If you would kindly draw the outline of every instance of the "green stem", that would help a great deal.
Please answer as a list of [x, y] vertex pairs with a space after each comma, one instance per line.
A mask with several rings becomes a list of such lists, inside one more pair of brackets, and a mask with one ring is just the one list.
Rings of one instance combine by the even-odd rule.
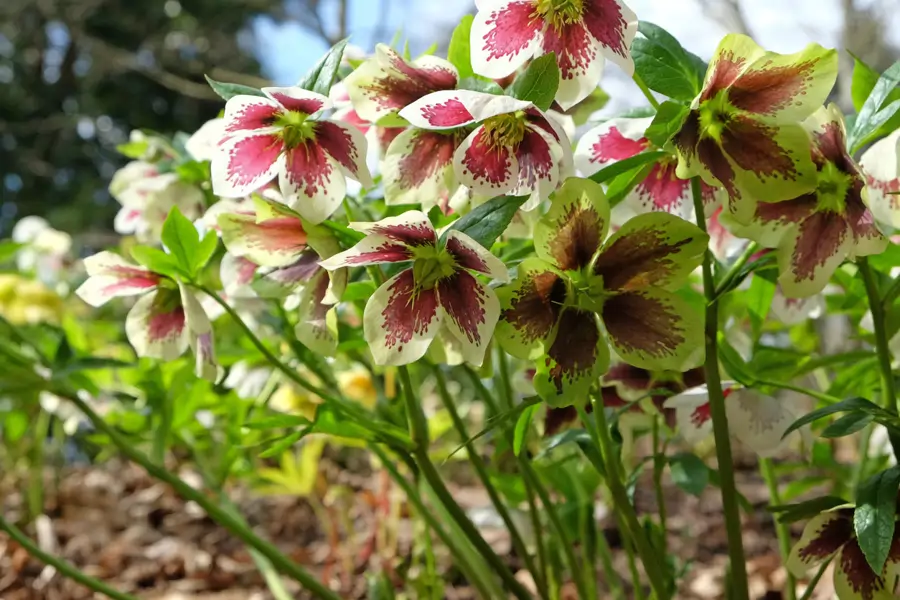
[[597, 533], [597, 548], [606, 583], [615, 599], [620, 600], [625, 598], [625, 594], [622, 579], [615, 570], [613, 564], [613, 557], [612, 552], [602, 528]]
[[47, 437], [51, 423], [51, 417], [49, 413], [41, 409], [38, 414], [36, 423], [30, 462], [27, 501], [29, 516], [32, 520], [44, 513], [44, 455]]
[[842, 400], [834, 396], [805, 387], [784, 382], [780, 382], [757, 377], [754, 376], [753, 381], [755, 385], [767, 386], [792, 391], [809, 396], [822, 401], [828, 404], [834, 404]]
[[273, 544], [257, 536], [247, 525], [199, 491], [163, 467], [155, 463], [147, 456], [135, 448], [89, 406], [74, 394], [55, 392], [73, 402], [99, 432], [107, 436], [110, 440], [126, 458], [142, 467], [153, 477], [169, 485], [182, 497], [199, 505], [216, 522], [267, 559], [276, 569], [295, 580], [316, 597], [331, 600], [340, 600], [338, 596], [313, 577], [309, 572], [289, 559]]
[[[771, 459], [767, 458], [760, 458], [759, 462], [761, 474], [767, 486], [771, 505], [782, 505], [777, 479]], [[791, 545], [791, 539], [789, 526], [775, 518], [774, 522], [781, 556], [782, 564], [786, 565], [790, 555]], [[796, 579], [788, 570], [785, 586], [785, 600], [797, 600]]]
[[811, 600], [817, 586], [822, 577], [833, 559], [833, 557], [827, 560], [822, 564], [814, 576], [810, 581], [804, 593], [799, 600]]
[[658, 109], [660, 105], [658, 100], [653, 96], [649, 88], [638, 74], [634, 72], [633, 80], [650, 104], [654, 109]]
[[747, 245], [744, 251], [731, 266], [727, 272], [722, 277], [715, 290], [715, 299], [719, 299], [720, 296], [726, 292], [740, 272], [754, 254], [760, 249], [756, 242], [752, 242]]
[[602, 450], [606, 472], [606, 483], [613, 497], [614, 509], [624, 522], [625, 531], [634, 543], [643, 564], [651, 586], [658, 600], [669, 598], [668, 588], [665, 576], [662, 570], [664, 560], [659, 557], [647, 538], [628, 496], [623, 480], [618, 458], [615, 452], [603, 404], [592, 395], [591, 399], [596, 426], [592, 427], [587, 421], [585, 427], [593, 437], [595, 445]]
[[350, 402], [330, 394], [325, 390], [309, 382], [296, 371], [284, 363], [269, 350], [227, 302], [222, 299], [216, 292], [205, 286], [195, 284], [196, 288], [204, 292], [222, 307], [242, 330], [251, 342], [257, 349], [270, 363], [274, 367], [283, 373], [293, 382], [302, 388], [316, 395], [350, 417], [358, 424], [390, 440], [385, 442], [408, 450], [412, 449], [413, 444], [406, 436], [400, 435], [390, 427], [386, 427], [376, 422], [371, 414]]
[[382, 466], [393, 480], [404, 492], [406, 498], [413, 506], [418, 514], [435, 532], [442, 541], [450, 550], [459, 564], [462, 571], [466, 573], [472, 585], [476, 587], [485, 599], [491, 598], [489, 586], [478, 577], [474, 568], [469, 562], [466, 555], [458, 545], [458, 541], [451, 536], [435, 516], [433, 511], [426, 507], [419, 493], [411, 483], [399, 473], [393, 459], [386, 454], [380, 447], [372, 443], [368, 447], [378, 458]]
[[665, 502], [665, 497], [662, 485], [662, 478], [666, 460], [665, 457], [666, 446], [664, 442], [660, 448], [660, 423], [661, 415], [654, 415], [652, 425], [653, 455], [653, 479], [659, 517], [660, 526], [663, 538], [663, 554], [666, 554], [668, 546], [667, 539], [667, 510]]
[[5, 520], [0, 513], [0, 529], [21, 546], [33, 557], [54, 568], [65, 576], [93, 591], [104, 595], [115, 600], [138, 600], [136, 597], [119, 591], [98, 580], [84, 573], [68, 562], [43, 551], [27, 536], [13, 524]]
[[530, 594], [514, 576], [507, 566], [492, 549], [450, 493], [429, 456], [429, 437], [426, 419], [406, 366], [399, 366], [398, 373], [400, 378], [411, 430], [410, 435], [415, 446], [413, 453], [417, 466], [441, 503], [475, 548], [484, 558], [505, 583], [509, 590], [520, 600], [530, 599]]
[[[730, 436], [718, 363], [718, 303], [715, 299], [715, 282], [712, 269], [712, 255], [708, 249], [704, 256], [703, 267], [704, 292], [707, 300], [705, 322], [705, 371], [720, 479], [720, 486], [728, 543], [729, 557], [731, 565], [731, 585], [734, 600], [749, 600], [749, 590], [736, 485], [734, 475]], [[697, 224], [705, 233], [706, 223], [703, 214], [703, 204], [699, 177], [694, 177], [691, 182]]]
[[509, 531], [512, 545], [517, 555], [521, 557], [525, 564], [526, 568], [532, 576], [538, 588], [540, 596], [545, 599], [549, 598], [545, 581], [535, 567], [532, 557], [528, 551], [521, 535], [506, 506], [492, 482], [487, 468], [478, 451], [470, 440], [468, 430], [457, 409], [448, 391], [445, 378], [440, 368], [436, 366], [435, 373], [440, 397], [452, 420], [457, 432], [465, 443], [468, 457], [479, 479], [485, 488], [495, 508]]
[[579, 564], [574, 552], [574, 547], [557, 513], [547, 490], [540, 482], [538, 476], [530, 462], [525, 456], [520, 454], [518, 458], [518, 462], [526, 479], [530, 481], [536, 492], [543, 506], [552, 527], [563, 547], [563, 553], [573, 581], [577, 589], [579, 598], [585, 600], [589, 598], [584, 582], [579, 573]]
[[[638, 570], [634, 550], [634, 546], [628, 537], [622, 538], [622, 546], [625, 551], [629, 570], [632, 582], [633, 596], [635, 600], [644, 600], [645, 597], [643, 585], [640, 578], [640, 574]], [[626, 531], [625, 526], [622, 522], [621, 516], [617, 514], [616, 517], [620, 531]]]

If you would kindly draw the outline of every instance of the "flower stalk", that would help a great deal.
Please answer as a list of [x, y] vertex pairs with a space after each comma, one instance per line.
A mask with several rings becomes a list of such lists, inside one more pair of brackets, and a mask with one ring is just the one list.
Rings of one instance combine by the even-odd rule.
[[[760, 458], [759, 462], [760, 472], [766, 484], [771, 505], [782, 505], [777, 479], [772, 461], [768, 458]], [[791, 545], [790, 526], [780, 522], [776, 514], [774, 522], [782, 564], [786, 564], [790, 555]], [[797, 600], [796, 585], [796, 579], [790, 571], [786, 570], [787, 575], [784, 588], [784, 595], [786, 600]]]
[[[748, 580], [733, 465], [730, 437], [726, 413], [724, 395], [719, 371], [718, 352], [718, 302], [715, 297], [716, 287], [712, 267], [713, 256], [707, 250], [702, 264], [705, 295], [707, 299], [705, 329], [705, 345], [706, 351], [705, 370], [720, 478], [721, 494], [728, 541], [731, 575], [731, 588], [734, 600], [749, 600]], [[698, 227], [706, 231], [699, 176], [691, 180]]]

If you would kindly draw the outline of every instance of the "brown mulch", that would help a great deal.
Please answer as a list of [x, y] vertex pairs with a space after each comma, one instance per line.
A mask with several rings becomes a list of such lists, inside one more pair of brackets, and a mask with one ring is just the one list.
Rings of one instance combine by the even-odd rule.
[[[46, 549], [121, 590], [149, 600], [268, 600], [272, 597], [245, 546], [208, 518], [196, 504], [185, 501], [133, 465], [112, 462], [101, 466], [67, 468], [48, 489], [44, 515], [26, 529]], [[301, 497], [261, 496], [240, 488], [227, 491], [256, 532], [275, 542], [281, 550], [345, 598], [366, 598], [366, 572], [387, 570], [401, 589], [405, 575], [395, 570], [408, 556], [416, 532], [404, 515], [400, 515], [396, 543], [385, 545], [377, 533], [392, 505], [384, 479], [377, 473], [361, 477], [342, 476], [345, 493], [315, 507]], [[726, 537], [717, 490], [711, 489], [698, 499], [675, 491], [667, 495], [669, 542], [672, 553], [694, 559], [678, 597], [687, 600], [709, 600], [723, 597], [722, 575], [727, 561]], [[0, 600], [87, 600], [96, 597], [28, 556], [23, 549], [0, 533]], [[772, 522], [762, 510], [745, 523], [745, 540], [753, 599], [778, 600], [786, 576], [780, 565]], [[740, 489], [755, 507], [766, 502], [765, 488], [751, 470], [738, 472]], [[0, 484], [0, 506], [8, 519], [21, 520], [22, 493], [8, 484]], [[451, 490], [466, 510], [485, 508], [490, 504], [481, 490], [458, 485]], [[615, 552], [615, 565], [627, 582], [628, 566], [615, 531], [609, 524], [606, 534]], [[640, 510], [654, 512], [654, 497], [649, 481], [639, 483], [635, 500]], [[485, 536], [498, 552], [508, 555], [510, 544], [504, 530], [485, 530]], [[475, 597], [465, 585], [454, 585], [455, 576], [446, 584], [446, 598], [463, 600]], [[824, 577], [814, 598], [830, 599], [829, 577]], [[295, 584], [284, 582], [293, 598], [309, 598]], [[439, 553], [441, 572], [453, 571], [446, 553]], [[180, 475], [199, 486], [189, 471]], [[597, 576], [603, 598], [602, 575]], [[517, 566], [519, 561], [510, 556], [510, 564]], [[517, 575], [527, 581], [526, 572]]]

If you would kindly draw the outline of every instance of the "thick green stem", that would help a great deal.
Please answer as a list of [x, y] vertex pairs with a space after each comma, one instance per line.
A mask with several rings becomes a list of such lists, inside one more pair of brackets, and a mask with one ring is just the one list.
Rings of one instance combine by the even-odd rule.
[[589, 423], [585, 421], [585, 427], [594, 440], [594, 444], [602, 451], [606, 473], [606, 483], [613, 497], [614, 509], [619, 517], [623, 520], [625, 531], [634, 543], [645, 569], [650, 584], [658, 600], [669, 598], [668, 586], [662, 569], [664, 558], [659, 557], [647, 538], [628, 496], [623, 480], [618, 457], [615, 452], [603, 404], [595, 397], [591, 397], [595, 424], [592, 428]]
[[493, 550], [450, 493], [429, 456], [429, 437], [426, 418], [406, 367], [401, 365], [398, 370], [411, 429], [410, 434], [414, 444], [413, 456], [420, 471], [446, 510], [475, 548], [491, 566], [504, 582], [508, 589], [520, 600], [526, 600], [531, 598], [530, 594], [514, 576], [507, 566]]
[[637, 73], [634, 73], [633, 80], [650, 104], [654, 109], [658, 109], [660, 105], [658, 100], [653, 96], [651, 91], [642, 79]]
[[744, 251], [735, 261], [721, 279], [719, 284], [716, 286], [715, 297], [717, 299], [729, 289], [735, 279], [753, 255], [758, 251], [759, 247], [757, 243], [751, 242], [746, 247]]
[[525, 564], [526, 568], [532, 576], [539, 591], [540, 596], [545, 599], [549, 598], [546, 585], [541, 573], [535, 568], [535, 564], [511, 515], [492, 482], [486, 466], [473, 442], [471, 442], [467, 427], [459, 414], [447, 388], [445, 378], [440, 368], [435, 368], [435, 374], [442, 403], [450, 415], [457, 432], [465, 443], [468, 457], [478, 477], [488, 494], [492, 503], [509, 531], [512, 545], [517, 555], [521, 557]]
[[[884, 408], [894, 414], [898, 414], [896, 387], [892, 367], [892, 358], [887, 330], [885, 306], [880, 293], [874, 272], [864, 256], [858, 260], [858, 267], [864, 283], [873, 320], [877, 352], [882, 382], [882, 392]], [[890, 434], [890, 440], [895, 457], [900, 458], [900, 436]]]
[[95, 592], [100, 593], [114, 600], [138, 600], [136, 597], [119, 591], [98, 580], [84, 573], [68, 562], [43, 551], [33, 541], [14, 525], [3, 518], [0, 513], [0, 531], [4, 532], [27, 551], [29, 555], [54, 568], [61, 574]]
[[[703, 267], [704, 292], [707, 300], [705, 322], [705, 371], [720, 479], [720, 486], [731, 567], [731, 588], [734, 600], [749, 600], [749, 590], [736, 485], [734, 476], [731, 444], [718, 361], [718, 302], [715, 298], [716, 285], [713, 274], [711, 254], [708, 249], [704, 256]], [[698, 226], [705, 232], [706, 228], [699, 177], [691, 180], [694, 205]]]
[[[768, 488], [770, 505], [782, 505], [777, 479], [771, 459], [765, 458], [760, 458], [760, 472]], [[774, 521], [782, 563], [785, 566], [790, 555], [791, 545], [790, 527], [775, 517]], [[796, 579], [788, 570], [785, 585], [785, 600], [797, 600]]]
[[197, 504], [216, 522], [267, 559], [279, 571], [295, 580], [316, 597], [331, 600], [339, 600], [339, 596], [327, 588], [302, 567], [289, 559], [273, 544], [259, 537], [245, 524], [205, 495], [136, 449], [75, 394], [57, 392], [57, 394], [73, 402], [88, 419], [97, 431], [106, 435], [122, 454], [131, 461], [141, 466], [153, 477], [169, 485], [182, 497]]

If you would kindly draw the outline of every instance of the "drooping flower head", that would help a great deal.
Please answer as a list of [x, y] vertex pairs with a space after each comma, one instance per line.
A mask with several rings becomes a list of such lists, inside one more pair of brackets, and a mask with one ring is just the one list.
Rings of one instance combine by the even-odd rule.
[[637, 30], [637, 16], [620, 0], [477, 0], [478, 11], [471, 30], [472, 62], [476, 73], [495, 79], [506, 77], [522, 67], [529, 58], [555, 52], [562, 79], [555, 100], [566, 110], [584, 99], [597, 87], [602, 73], [604, 57], [619, 65], [630, 77], [635, 69], [629, 50]]
[[537, 258], [528, 258], [519, 265], [517, 281], [499, 291], [503, 316], [497, 330], [497, 339], [511, 355], [538, 360], [535, 388], [550, 404], [565, 405], [584, 399], [590, 387], [608, 367], [609, 353], [606, 338], [625, 363], [649, 369], [680, 371], [698, 365], [702, 352], [702, 329], [700, 312], [675, 293], [702, 259], [709, 238], [698, 227], [667, 213], [646, 213], [629, 221], [604, 242], [609, 226], [610, 210], [601, 186], [589, 180], [569, 179], [556, 194], [549, 211], [539, 222], [534, 233]]
[[[573, 172], [573, 161], [569, 141], [562, 129], [530, 102], [475, 91], [459, 90], [429, 94], [401, 111], [400, 115], [416, 127], [439, 132], [446, 136], [456, 136], [451, 141], [456, 144], [462, 127], [467, 135], [453, 152], [454, 173], [462, 184], [477, 193], [492, 197], [505, 194], [532, 196], [523, 208], [528, 210], [550, 195], [564, 178]], [[408, 152], [424, 150], [410, 146]], [[398, 144], [402, 136], [393, 143]]]
[[[732, 382], [724, 381], [723, 385], [726, 413], [730, 431], [732, 435], [761, 457], [770, 457], [777, 454], [791, 442], [790, 437], [783, 439], [784, 434], [798, 416], [785, 402], [751, 389], [742, 387]], [[712, 425], [709, 395], [705, 384], [687, 390], [666, 400], [663, 407], [674, 410], [679, 434], [687, 443], [693, 445], [701, 443], [712, 435]], [[801, 430], [802, 435], [807, 430]]]
[[799, 53], [788, 55], [767, 52], [745, 35], [729, 34], [721, 42], [710, 64], [703, 87], [682, 127], [673, 140], [679, 155], [678, 175], [685, 178], [700, 174], [708, 184], [724, 187], [728, 193], [730, 210], [739, 221], [745, 222], [751, 218], [755, 200], [771, 202], [795, 198], [814, 189], [816, 181], [815, 170], [809, 158], [809, 136], [799, 123], [811, 115], [825, 102], [837, 77], [838, 57], [836, 52], [812, 43]]
[[77, 296], [96, 308], [117, 297], [140, 296], [128, 314], [125, 325], [126, 336], [138, 355], [168, 361], [178, 359], [190, 346], [196, 358], [196, 372], [199, 377], [216, 380], [217, 370], [214, 353], [212, 325], [196, 295], [182, 283], [128, 262], [112, 252], [105, 251], [84, 259], [85, 267], [89, 277], [76, 291]]
[[900, 528], [895, 528], [885, 565], [881, 573], [875, 573], [869, 564], [856, 536], [854, 524], [854, 510], [851, 506], [845, 505], [821, 513], [809, 521], [805, 527], [801, 538], [792, 549], [786, 565], [787, 569], [797, 577], [805, 577], [813, 567], [834, 557], [834, 589], [839, 600], [888, 600], [896, 597], [893, 586], [900, 575]]
[[386, 218], [375, 223], [352, 223], [351, 227], [366, 234], [365, 238], [352, 248], [319, 263], [326, 269], [393, 263], [412, 263], [410, 267], [395, 275], [377, 289], [367, 302], [364, 313], [364, 333], [376, 363], [380, 365], [401, 365], [413, 362], [424, 356], [432, 342], [443, 331], [448, 331], [464, 361], [480, 366], [499, 315], [499, 303], [494, 291], [475, 277], [471, 272], [479, 273], [501, 281], [508, 281], [507, 269], [500, 260], [463, 232], [452, 230], [441, 240], [425, 214], [418, 211], [408, 211], [399, 216]]
[[781, 273], [778, 283], [787, 297], [807, 297], [821, 292], [839, 265], [847, 259], [881, 253], [886, 249], [888, 242], [875, 225], [873, 216], [867, 205], [867, 193], [864, 175], [847, 151], [843, 117], [835, 104], [820, 110], [804, 123], [812, 136], [811, 159], [815, 167], [816, 182], [812, 189], [796, 197], [779, 202], [759, 202], [749, 226], [737, 224], [731, 228], [735, 233], [756, 241], [765, 247], [776, 247]]
[[211, 163], [211, 176], [214, 194], [225, 197], [241, 197], [258, 190], [277, 176], [280, 189], [286, 203], [311, 223], [318, 223], [329, 217], [345, 198], [347, 176], [367, 187], [373, 186], [365, 160], [367, 149], [366, 140], [360, 131], [351, 125], [324, 118], [323, 113], [332, 107], [332, 102], [325, 96], [297, 87], [282, 88], [270, 87], [262, 90], [266, 97], [239, 95], [228, 100], [225, 109], [225, 134]]
[[868, 186], [868, 204], [877, 222], [886, 228], [886, 232], [893, 234], [900, 228], [900, 128], [890, 135], [873, 144], [863, 155], [860, 160], [860, 164], [865, 174]]
[[[613, 118], [586, 133], [579, 141], [574, 155], [576, 167], [585, 176], [591, 175], [600, 169], [625, 159], [656, 149], [653, 143], [645, 137], [645, 132], [652, 122], [653, 118]], [[663, 158], [652, 167], [644, 179], [636, 185], [623, 202], [634, 214], [655, 211], [668, 212], [695, 223], [693, 200], [690, 181], [677, 177], [677, 156], [673, 154]], [[719, 197], [717, 189], [703, 183], [702, 190], [706, 216], [710, 215], [719, 207]]]
[[245, 268], [252, 288], [263, 297], [284, 298], [294, 294], [299, 315], [294, 335], [307, 347], [324, 355], [333, 355], [337, 346], [337, 315], [335, 307], [347, 284], [347, 269], [339, 269], [330, 273], [319, 266], [319, 260], [333, 256], [341, 250], [339, 244], [324, 228], [305, 223], [298, 214], [276, 202], [255, 199], [255, 210], [220, 215], [218, 220], [223, 242], [231, 255], [236, 257], [235, 265]]

